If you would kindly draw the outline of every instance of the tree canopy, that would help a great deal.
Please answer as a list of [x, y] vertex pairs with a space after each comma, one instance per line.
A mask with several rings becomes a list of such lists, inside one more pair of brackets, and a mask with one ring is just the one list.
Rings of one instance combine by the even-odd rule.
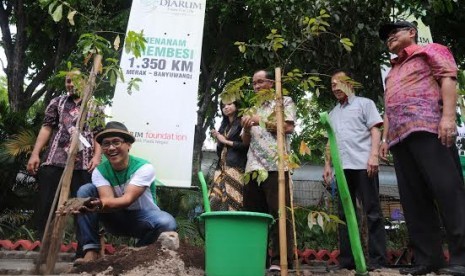
[[[131, 1], [123, 1], [111, 2], [106, 1], [76, 0], [68, 1], [67, 7], [71, 6], [78, 10], [81, 16], [76, 16], [76, 24], [72, 25], [66, 20], [55, 22], [44, 5], [52, 1], [20, 0], [2, 0], [0, 7], [0, 26], [2, 33], [2, 39], [1, 46], [5, 49], [6, 61], [3, 65], [3, 70], [7, 76], [8, 94], [9, 104], [12, 112], [28, 110], [40, 97], [45, 96], [46, 102], [63, 90], [62, 79], [58, 80], [54, 77], [58, 70], [65, 68], [68, 61], [75, 63], [82, 67], [82, 61], [78, 61], [76, 54], [76, 44], [81, 34], [102, 30], [110, 30], [115, 33], [125, 33]], [[107, 90], [107, 94], [112, 95]]]
[[[386, 48], [378, 37], [378, 29], [381, 24], [392, 19], [391, 14], [395, 7], [400, 12], [409, 9], [431, 27], [434, 41], [450, 46], [461, 66], [465, 63], [465, 50], [461, 46], [464, 41], [465, 6], [460, 1], [446, 0], [373, 1], [335, 0], [302, 1], [294, 0], [250, 0], [238, 1], [208, 0], [206, 9], [198, 103], [197, 121], [194, 145], [194, 172], [199, 169], [203, 142], [206, 138], [206, 130], [214, 124], [214, 119], [218, 112], [219, 95], [229, 81], [245, 75], [251, 76], [255, 70], [280, 65], [286, 74], [296, 68], [303, 72], [318, 74], [322, 80], [307, 89], [312, 94], [309, 98], [300, 90], [290, 86], [289, 91], [299, 107], [298, 114], [302, 131], [294, 140], [295, 149], [303, 139], [312, 147], [312, 162], [322, 161], [324, 138], [316, 120], [318, 112], [329, 109], [334, 103], [329, 90], [329, 80], [326, 76], [339, 69], [343, 69], [352, 73], [354, 79], [363, 85], [357, 93], [375, 100], [381, 109], [383, 92], [379, 67], [388, 57]], [[66, 1], [56, 0], [2, 0], [0, 7], [0, 27], [3, 37], [1, 45], [5, 50], [7, 60], [2, 65], [7, 78], [9, 112], [27, 111], [43, 96], [46, 102], [62, 91], [62, 79], [56, 77], [59, 70], [63, 70], [69, 62], [78, 67], [85, 66], [77, 49], [78, 38], [85, 33], [96, 33], [112, 41], [117, 33], [124, 35], [132, 1], [74, 0]], [[317, 22], [310, 20], [324, 15], [323, 19], [329, 26], [323, 25], [319, 35], [306, 37], [302, 30], [314, 26]], [[65, 16], [74, 10], [74, 25], [68, 20], [54, 21], [52, 16], [60, 4]], [[110, 100], [114, 91], [108, 86], [102, 86], [95, 95]], [[239, 48], [245, 45], [235, 43], [240, 42], [258, 47], [248, 47], [244, 53]], [[352, 43], [351, 51], [346, 50], [343, 41]], [[273, 51], [273, 47], [278, 47], [280, 51]], [[56, 3], [52, 9], [49, 3]]]

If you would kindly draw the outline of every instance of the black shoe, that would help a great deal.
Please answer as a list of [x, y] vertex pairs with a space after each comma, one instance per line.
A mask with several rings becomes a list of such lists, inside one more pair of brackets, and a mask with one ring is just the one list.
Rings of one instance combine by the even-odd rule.
[[442, 274], [446, 274], [456, 276], [465, 276], [465, 266], [457, 265], [450, 265], [446, 267], [439, 270], [439, 273]]
[[374, 271], [380, 270], [385, 268], [385, 266], [379, 265], [369, 265], [367, 268], [367, 270], [371, 272]]
[[419, 265], [415, 266], [406, 268], [401, 268], [399, 269], [399, 273], [405, 275], [409, 274], [414, 275], [425, 275], [434, 271], [431, 267], [423, 265]]
[[331, 266], [327, 267], [327, 272], [336, 271], [345, 269], [350, 270], [354, 270], [355, 268], [355, 266], [351, 265], [334, 265], [336, 266]]

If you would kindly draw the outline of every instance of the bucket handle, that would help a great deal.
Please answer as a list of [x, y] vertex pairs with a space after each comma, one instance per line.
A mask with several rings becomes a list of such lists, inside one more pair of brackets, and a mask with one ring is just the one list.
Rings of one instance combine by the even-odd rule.
[[199, 171], [198, 173], [198, 177], [200, 181], [204, 205], [204, 209], [206, 213], [211, 212], [210, 204], [208, 196], [208, 191], [205, 179], [202, 171]]

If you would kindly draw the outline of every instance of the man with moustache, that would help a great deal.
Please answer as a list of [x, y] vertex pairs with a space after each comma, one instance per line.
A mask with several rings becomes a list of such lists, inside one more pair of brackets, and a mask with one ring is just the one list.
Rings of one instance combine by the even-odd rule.
[[[65, 85], [67, 94], [52, 99], [45, 112], [45, 116], [34, 147], [27, 165], [28, 172], [32, 175], [37, 175], [39, 191], [37, 209], [35, 215], [36, 228], [40, 239], [42, 239], [50, 210], [62, 174], [66, 164], [73, 133], [76, 128], [76, 124], [81, 106], [81, 97], [76, 93], [71, 74], [65, 77]], [[92, 170], [100, 163], [101, 157], [101, 152], [100, 148], [94, 141], [94, 134], [101, 130], [99, 126], [93, 127], [89, 124], [89, 120], [100, 117], [103, 123], [103, 110], [96, 106], [96, 104], [90, 101], [85, 123], [80, 136], [80, 145], [76, 156], [70, 190], [71, 197], [75, 197], [78, 189], [81, 185], [90, 182]], [[41, 165], [40, 153], [45, 146], [48, 148], [43, 156], [43, 161]]]
[[[375, 104], [372, 100], [354, 95], [353, 80], [343, 71], [337, 71], [331, 77], [331, 89], [338, 103], [329, 114], [331, 124], [334, 129], [344, 171], [353, 205], [356, 206], [357, 198], [361, 201], [368, 228], [368, 270], [380, 269], [386, 265], [386, 237], [384, 229], [384, 220], [382, 214], [379, 197], [379, 184], [378, 173], [379, 165], [378, 158], [379, 144], [381, 135], [379, 129], [383, 121], [377, 109]], [[352, 253], [348, 235], [347, 225], [339, 225], [339, 243], [340, 253], [338, 259], [340, 269], [355, 269], [355, 263]], [[326, 184], [330, 184], [333, 177], [330, 155], [326, 154], [323, 178]], [[339, 203], [339, 217], [345, 221], [345, 216], [340, 201]]]
[[[276, 100], [267, 100], [259, 107], [254, 115], [250, 116], [243, 116], [242, 120], [243, 128], [243, 133], [242, 138], [244, 142], [250, 144], [247, 156], [247, 160], [245, 172], [251, 175], [255, 172], [267, 173], [267, 177], [263, 182], [259, 183], [258, 179], [251, 177], [249, 182], [244, 185], [244, 210], [249, 211], [267, 213], [271, 214], [274, 218], [279, 219], [278, 190], [277, 143], [275, 111]], [[283, 97], [284, 120], [284, 129], [286, 136], [286, 152], [290, 153], [290, 135], [294, 130], [294, 123], [296, 119], [296, 108], [294, 103], [290, 97]], [[271, 228], [269, 236], [272, 253], [269, 270], [272, 271], [280, 271], [279, 230], [278, 223], [274, 223]], [[258, 70], [253, 76], [253, 88], [256, 93], [263, 90], [268, 90], [274, 87], [274, 77], [272, 73], [264, 70]], [[288, 220], [286, 224], [287, 244], [288, 251], [287, 253], [288, 264], [291, 266], [293, 262], [293, 242], [292, 227]], [[285, 170], [286, 196], [286, 206], [290, 207], [289, 182], [289, 170], [286, 166]], [[259, 126], [261, 120], [266, 127]]]
[[[386, 44], [390, 52], [397, 55], [391, 62], [392, 68], [386, 78], [384, 128], [380, 155], [385, 158], [389, 148], [392, 153], [398, 182], [400, 197], [409, 233], [410, 245], [412, 247], [415, 261], [415, 267], [400, 269], [401, 274], [423, 275], [438, 270], [440, 274], [465, 275], [465, 190], [461, 168], [455, 142], [456, 136], [457, 66], [449, 49], [442, 45], [432, 43], [425, 46], [417, 45], [418, 32], [415, 25], [404, 20], [382, 25], [379, 31], [379, 36]], [[449, 264], [445, 266], [441, 235], [441, 223], [445, 228], [449, 254]]]

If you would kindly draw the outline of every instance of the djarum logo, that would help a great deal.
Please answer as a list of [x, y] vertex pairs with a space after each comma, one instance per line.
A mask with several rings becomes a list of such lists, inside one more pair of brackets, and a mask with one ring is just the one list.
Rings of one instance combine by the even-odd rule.
[[201, 10], [202, 8], [202, 4], [201, 2], [191, 1], [171, 0], [160, 0], [159, 3], [160, 6], [172, 8], [181, 8], [195, 10]]

